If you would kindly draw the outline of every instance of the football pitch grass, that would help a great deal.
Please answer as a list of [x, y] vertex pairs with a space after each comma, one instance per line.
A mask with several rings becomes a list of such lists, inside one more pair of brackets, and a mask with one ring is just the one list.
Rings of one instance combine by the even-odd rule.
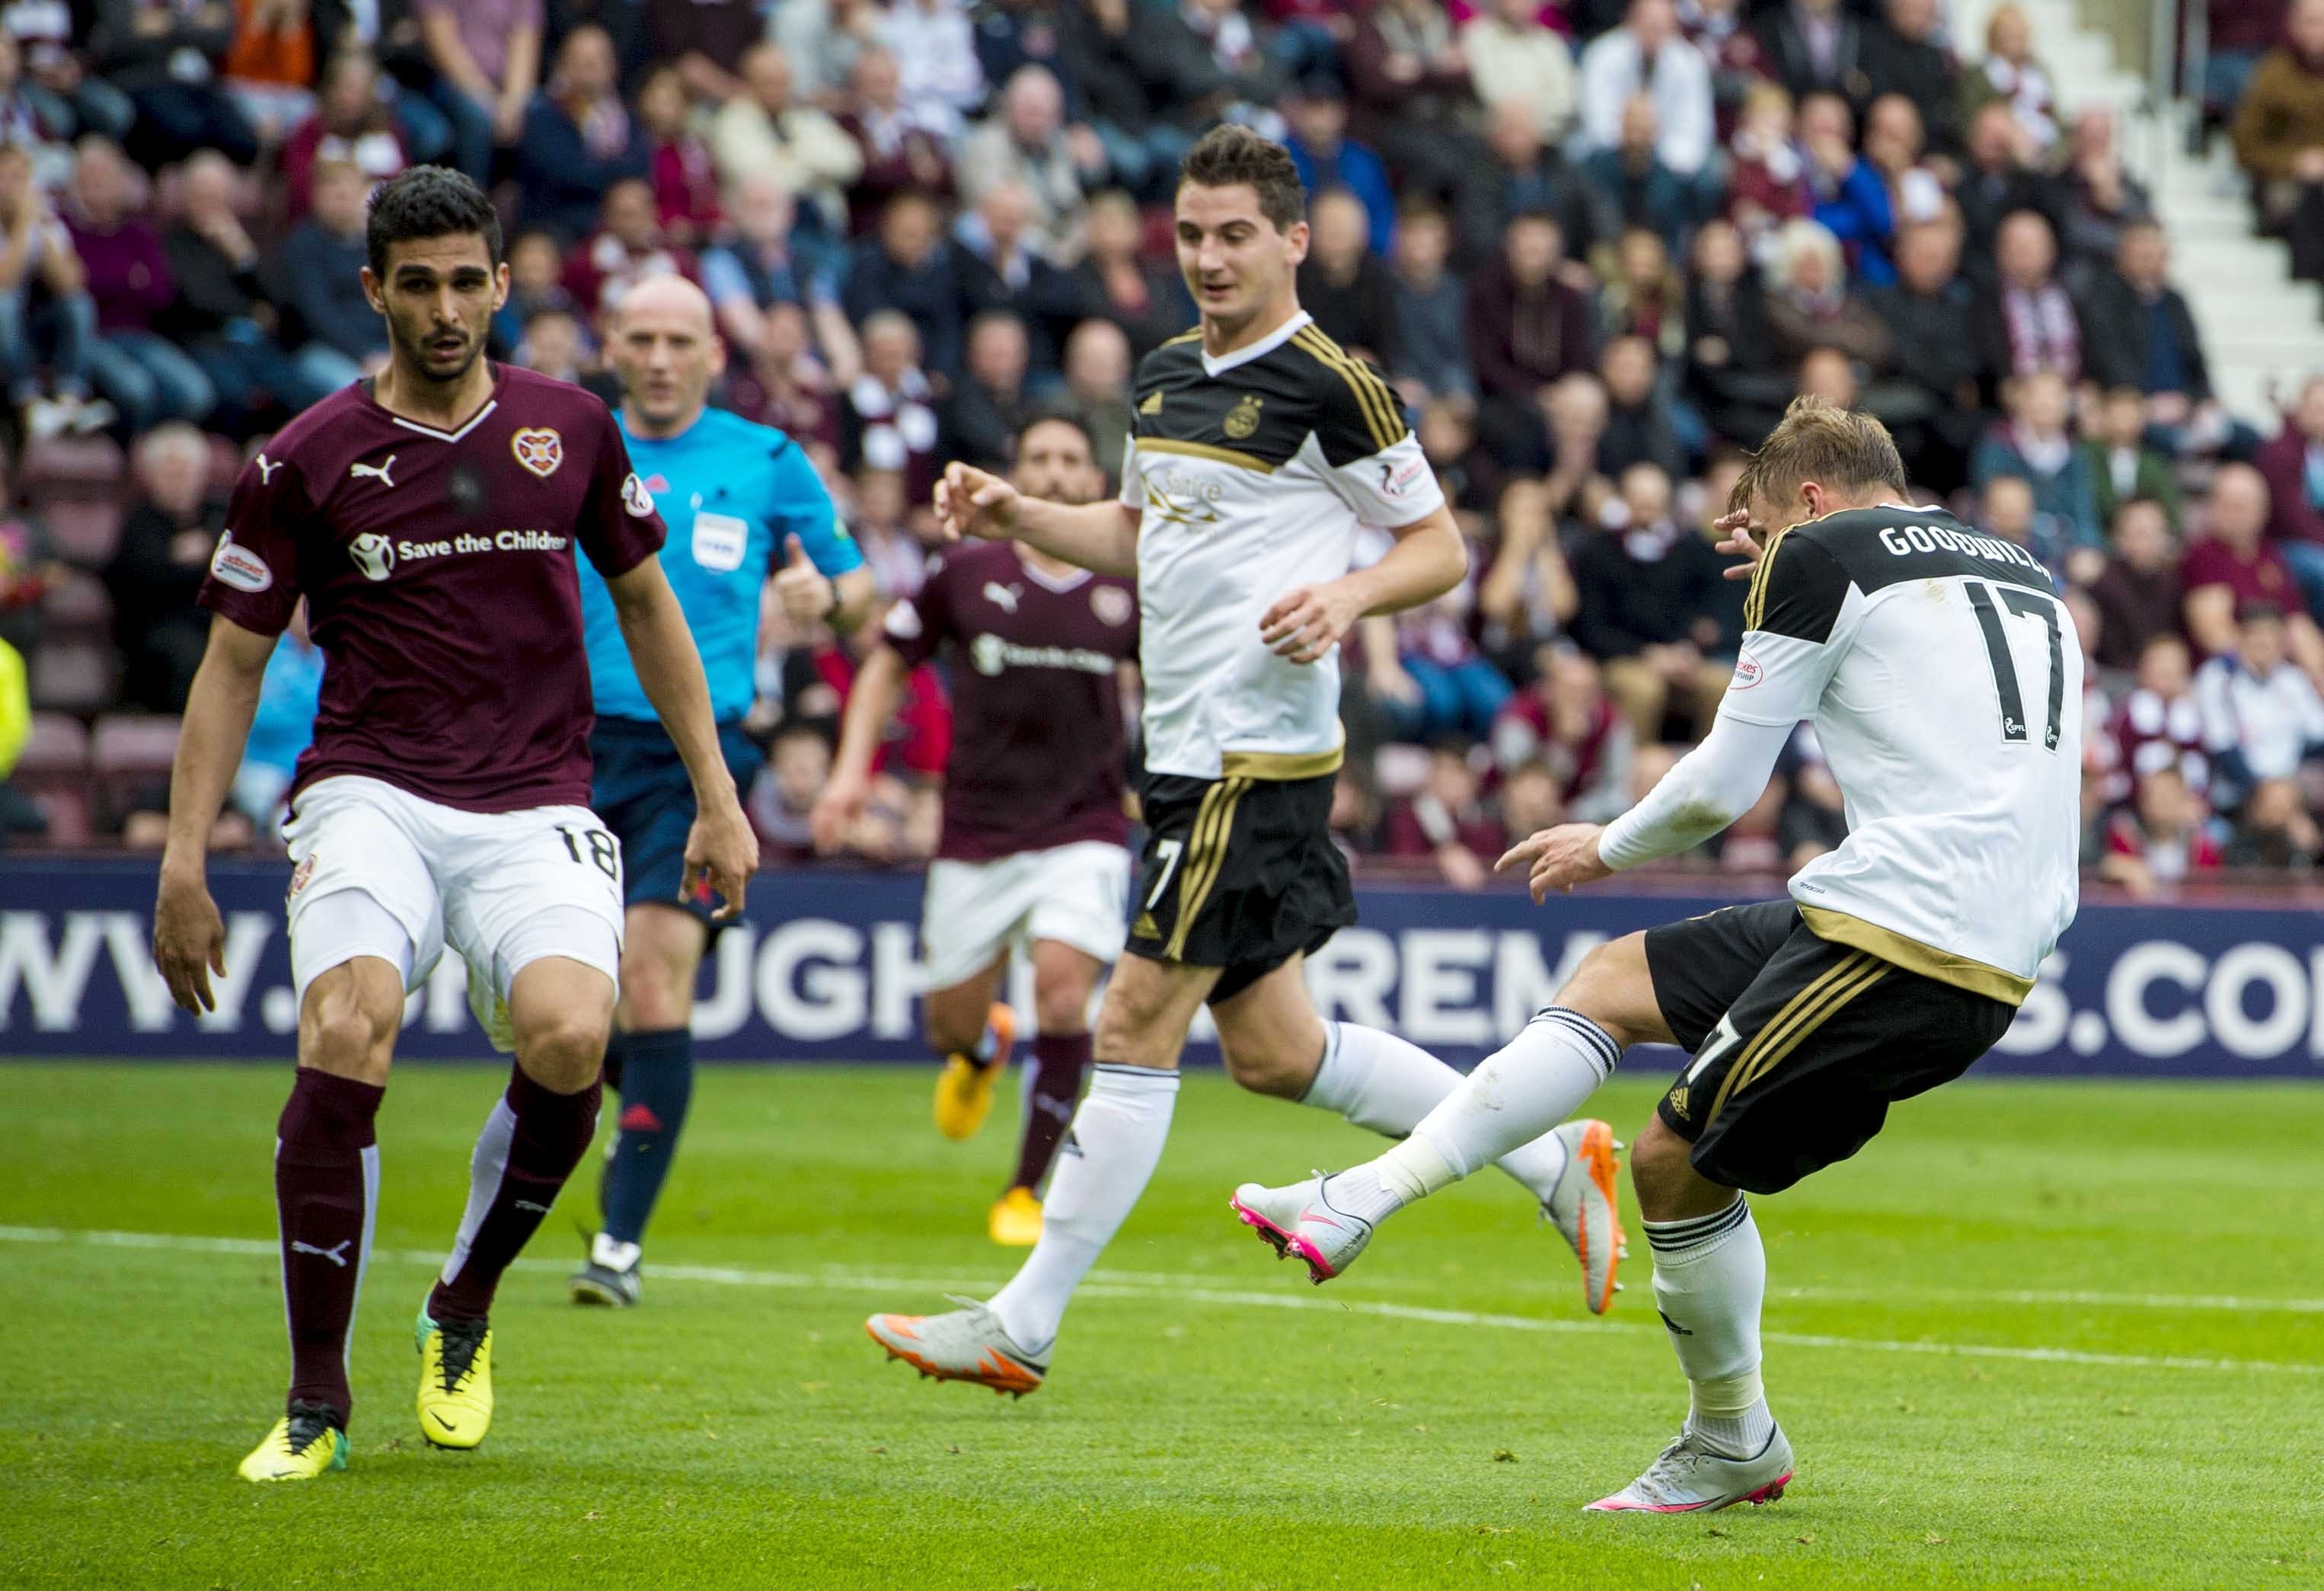
[[[1349, 1279], [1317, 1290], [1233, 1223], [1230, 1188], [1360, 1159], [1377, 1141], [1315, 1113], [1240, 1095], [1214, 1072], [1190, 1078], [1157, 1178], [1068, 1318], [1047, 1387], [1022, 1401], [920, 1380], [862, 1336], [869, 1311], [943, 1309], [946, 1291], [986, 1292], [1014, 1267], [982, 1231], [1014, 1127], [1009, 1102], [971, 1145], [936, 1136], [921, 1069], [708, 1069], [650, 1249], [643, 1307], [621, 1315], [573, 1309], [562, 1288], [592, 1211], [593, 1162], [503, 1287], [495, 1316], [496, 1425], [478, 1453], [430, 1451], [415, 1429], [410, 1320], [460, 1213], [469, 1144], [499, 1085], [494, 1069], [406, 1067], [381, 1115], [384, 1192], [355, 1344], [352, 1468], [311, 1485], [251, 1487], [233, 1469], [279, 1412], [285, 1362], [269, 1164], [285, 1068], [20, 1064], [0, 1068], [9, 1111], [1, 1170], [0, 1586], [524, 1586], [1094, 1587], [2236, 1586], [2324, 1585], [2323, 1091], [2298, 1087], [1964, 1084], [1903, 1107], [1865, 1156], [1757, 1207], [1771, 1259], [1766, 1383], [1799, 1456], [1798, 1479], [1780, 1504], [1705, 1516], [1585, 1516], [1579, 1505], [1631, 1479], [1674, 1431], [1684, 1403], [1635, 1232], [1626, 1293], [1606, 1322], [1584, 1315], [1570, 1257], [1507, 1179], [1488, 1174], [1398, 1220]], [[1651, 1066], [1596, 1104], [1628, 1137], [1657, 1091]]]

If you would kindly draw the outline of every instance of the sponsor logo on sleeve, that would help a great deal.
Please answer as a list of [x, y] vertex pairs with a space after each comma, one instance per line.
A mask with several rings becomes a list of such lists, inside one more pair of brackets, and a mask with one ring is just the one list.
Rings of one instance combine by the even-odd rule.
[[[512, 436], [512, 449], [517, 462], [543, 480], [553, 475], [561, 464], [563, 457], [561, 436], [556, 430], [543, 427], [520, 430]], [[636, 478], [633, 473], [631, 479], [633, 484]]]
[[263, 593], [272, 587], [273, 581], [271, 567], [257, 553], [234, 541], [230, 530], [221, 535], [209, 567], [210, 575], [223, 585], [250, 594]]
[[907, 641], [918, 639], [923, 632], [923, 624], [915, 605], [909, 598], [898, 600], [890, 609], [883, 624], [885, 633], [895, 639]]
[[655, 511], [655, 499], [635, 472], [632, 472], [625, 480], [622, 490], [622, 500], [625, 510], [631, 516], [640, 518], [650, 516]]
[[1380, 482], [1379, 491], [1381, 495], [1392, 499], [1402, 498], [1432, 467], [1425, 457], [1416, 453], [1400, 464], [1385, 458], [1379, 462]]
[[1756, 687], [1764, 678], [1763, 665], [1747, 650], [1739, 652], [1729, 689], [1739, 691]]

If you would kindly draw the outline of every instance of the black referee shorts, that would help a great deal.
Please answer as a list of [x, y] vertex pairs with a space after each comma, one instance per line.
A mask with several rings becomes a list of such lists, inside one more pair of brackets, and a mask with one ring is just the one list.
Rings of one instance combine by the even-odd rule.
[[1731, 907], [1646, 931], [1645, 948], [1655, 997], [1670, 1031], [1695, 1058], [1657, 1107], [1663, 1123], [1694, 1145], [1690, 1161], [1709, 1180], [1756, 1193], [1774, 1193], [1857, 1152], [1882, 1128], [1888, 1105], [1955, 1079], [1997, 1041], [2015, 1016], [2014, 1005], [1929, 977], [1812, 933], [1789, 901]]
[[1214, 1004], [1232, 997], [1300, 952], [1313, 953], [1357, 917], [1346, 862], [1332, 841], [1328, 821], [1336, 774], [1293, 780], [1268, 780], [1240, 776], [1214, 780], [1149, 773], [1141, 791], [1147, 833], [1128, 951], [1149, 959], [1224, 969], [1208, 999]]

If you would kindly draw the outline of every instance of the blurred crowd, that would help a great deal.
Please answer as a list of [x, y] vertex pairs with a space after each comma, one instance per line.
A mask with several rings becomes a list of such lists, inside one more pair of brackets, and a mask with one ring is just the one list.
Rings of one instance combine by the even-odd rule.
[[[1286, 141], [1313, 196], [1301, 299], [1326, 332], [1391, 378], [1474, 546], [1470, 581], [1419, 612], [1366, 622], [1344, 658], [1350, 754], [1333, 821], [1351, 852], [1474, 884], [1512, 836], [1621, 811], [1706, 728], [1736, 655], [1743, 601], [1708, 537], [1741, 459], [1799, 390], [1870, 410], [1895, 431], [1923, 502], [2024, 546], [2052, 569], [2089, 650], [2087, 859], [2135, 891], [2231, 865], [2305, 869], [2323, 846], [2324, 378], [2288, 394], [2283, 416], [2227, 412], [2153, 208], [2103, 110], [2068, 114], [2024, 11], [2004, 3], [1975, 38], [1950, 32], [1942, 0], [0, 0], [0, 360], [20, 487], [1, 495], [0, 770], [31, 717], [177, 712], [205, 633], [192, 606], [235, 459], [301, 406], [380, 363], [385, 338], [357, 283], [368, 188], [413, 161], [454, 164], [491, 187], [507, 221], [513, 290], [494, 329], [497, 356], [619, 396], [599, 357], [605, 317], [639, 281], [677, 272], [706, 288], [733, 357], [716, 402], [793, 433], [813, 455], [892, 601], [913, 594], [932, 533], [927, 495], [943, 460], [999, 463], [1028, 415], [1071, 412], [1119, 465], [1136, 359], [1194, 318], [1171, 255], [1168, 205], [1177, 158], [1204, 126], [1228, 117]], [[2252, 179], [2255, 224], [2289, 237], [2298, 269], [2324, 279], [2324, 0], [2215, 0], [2207, 100]], [[789, 632], [771, 611], [752, 724], [770, 753], [751, 807], [777, 856], [802, 856], [839, 706], [876, 624], [854, 639]], [[852, 848], [883, 862], [927, 855], [950, 729], [942, 673], [923, 669], [883, 752], [884, 791]], [[1846, 833], [1840, 794], [1803, 727], [1759, 807], [1692, 865], [1764, 874], [1794, 866]], [[236, 798], [243, 836], [267, 831], [316, 682], [311, 648], [290, 645]], [[44, 624], [85, 627], [109, 615], [106, 668], [44, 666]], [[111, 493], [113, 523], [62, 548], [44, 507]], [[137, 843], [155, 798], [129, 781], [94, 824]], [[0, 830], [40, 831], [44, 813], [27, 776], [0, 786]]]

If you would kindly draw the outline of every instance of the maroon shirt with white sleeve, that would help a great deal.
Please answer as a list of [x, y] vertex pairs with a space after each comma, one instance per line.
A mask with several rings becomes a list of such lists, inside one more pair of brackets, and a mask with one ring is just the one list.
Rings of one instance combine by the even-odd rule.
[[493, 396], [457, 431], [443, 431], [389, 412], [358, 383], [310, 407], [278, 433], [239, 477], [198, 603], [242, 627], [271, 636], [283, 631], [300, 596], [327, 664], [313, 744], [299, 760], [292, 793], [331, 775], [364, 774], [440, 804], [481, 813], [588, 802], [593, 715], [574, 544], [609, 578], [658, 552], [667, 533], [605, 405], [580, 388], [512, 366], [496, 366]]
[[890, 609], [884, 638], [912, 666], [927, 661], [949, 642], [957, 652], [950, 676], [954, 722], [944, 792], [940, 858], [978, 862], [1088, 840], [1124, 844], [1125, 744], [1117, 668], [1139, 654], [1138, 600], [1130, 583], [1078, 569], [1058, 578], [1033, 568], [1006, 541], [954, 546], [931, 558], [920, 593]]

